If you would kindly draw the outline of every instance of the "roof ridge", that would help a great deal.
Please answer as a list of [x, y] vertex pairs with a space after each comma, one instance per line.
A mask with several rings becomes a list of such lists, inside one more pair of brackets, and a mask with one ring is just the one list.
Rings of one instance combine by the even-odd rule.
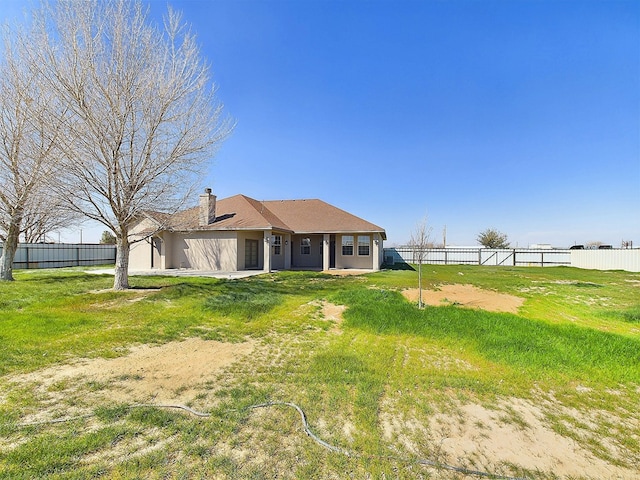
[[240, 194], [247, 203], [249, 203], [255, 210], [271, 227], [275, 227], [279, 228], [286, 227], [286, 229], [291, 229], [288, 224], [284, 221], [269, 208], [264, 204], [268, 201], [262, 200], [258, 200], [248, 196]]
[[289, 202], [313, 201], [319, 201], [323, 202], [324, 201], [318, 198], [299, 198], [297, 199], [282, 199], [268, 200], [264, 200], [264, 202], [276, 203]]

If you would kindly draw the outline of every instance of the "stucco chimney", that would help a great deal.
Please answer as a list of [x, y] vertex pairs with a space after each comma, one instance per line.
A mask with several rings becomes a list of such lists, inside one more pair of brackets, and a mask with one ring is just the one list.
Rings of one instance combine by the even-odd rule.
[[199, 226], [206, 226], [212, 223], [215, 219], [216, 196], [211, 194], [212, 190], [210, 188], [206, 188], [203, 195], [202, 193], [199, 197]]

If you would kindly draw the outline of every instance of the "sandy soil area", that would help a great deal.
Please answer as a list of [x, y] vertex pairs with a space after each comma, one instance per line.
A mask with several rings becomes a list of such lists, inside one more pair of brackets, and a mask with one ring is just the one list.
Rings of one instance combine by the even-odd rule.
[[[414, 434], [419, 433], [418, 438], [428, 437], [437, 448], [435, 456], [440, 462], [458, 465], [516, 465], [532, 471], [545, 472], [550, 478], [567, 479], [605, 479], [630, 480], [639, 478], [637, 472], [613, 465], [595, 456], [572, 439], [559, 435], [545, 423], [543, 408], [531, 402], [516, 398], [503, 400], [490, 408], [474, 403], [461, 404], [454, 399], [451, 405], [457, 413], [437, 413], [431, 417], [428, 426], [412, 420], [402, 420], [385, 415], [381, 416], [385, 439], [397, 438], [407, 451], [419, 455], [419, 450], [412, 439]], [[589, 416], [581, 415], [581, 420], [592, 421], [603, 412], [595, 412]], [[564, 410], [563, 414], [574, 415], [578, 413]], [[617, 455], [624, 454], [618, 450]]]
[[107, 385], [109, 399], [120, 402], [132, 403], [152, 401], [158, 403], [185, 402], [192, 399], [197, 387], [201, 387], [205, 382], [213, 380], [220, 370], [253, 351], [255, 346], [254, 342], [234, 343], [227, 343], [192, 338], [179, 342], [172, 342], [159, 346], [145, 345], [132, 347], [128, 355], [111, 359], [84, 359], [67, 365], [57, 366], [31, 373], [14, 377], [12, 381], [40, 384], [45, 390], [52, 391], [52, 385], [94, 382]]
[[[524, 302], [523, 298], [507, 294], [484, 290], [471, 285], [463, 284], [454, 284], [450, 285], [441, 285], [435, 290], [422, 290], [422, 300], [426, 305], [439, 306], [449, 304], [459, 305], [463, 307], [472, 308], [478, 308], [496, 312], [517, 313], [518, 309]], [[411, 302], [418, 302], [419, 289], [408, 289], [403, 291], [403, 295]]]
[[[638, 474], [616, 466], [594, 456], [571, 439], [557, 434], [544, 420], [544, 410], [550, 405], [540, 405], [514, 398], [504, 399], [490, 408], [472, 403], [462, 404], [452, 398], [452, 408], [446, 412], [435, 412], [427, 424], [395, 415], [393, 405], [382, 405], [380, 417], [381, 433], [386, 440], [399, 443], [405, 453], [419, 456], [424, 450], [416, 446], [415, 438], [426, 438], [435, 446], [438, 460], [456, 465], [473, 463], [489, 469], [505, 461], [530, 469], [536, 469], [561, 478], [635, 479]], [[73, 412], [57, 410], [56, 394], [65, 395], [72, 384], [81, 394], [88, 382], [99, 382], [102, 386], [99, 392], [99, 398], [128, 403], [144, 402], [188, 404], [214, 381], [217, 375], [235, 362], [249, 361], [263, 349], [274, 348], [251, 342], [231, 344], [192, 338], [183, 341], [151, 346], [145, 345], [132, 348], [126, 356], [110, 359], [83, 359], [69, 365], [57, 366], [28, 374], [14, 376], [10, 381], [25, 384], [32, 383], [43, 394], [51, 397], [48, 408], [23, 421], [44, 420], [53, 416], [70, 416]], [[446, 286], [429, 296], [431, 302], [458, 302], [464, 305], [513, 311], [521, 304], [521, 300], [465, 286]], [[322, 314], [340, 324], [343, 307], [324, 303]], [[598, 422], [597, 417], [567, 411], [562, 413], [575, 416], [586, 422]], [[308, 418], [310, 425], [318, 425], [323, 419]], [[611, 453], [614, 458], [622, 454], [612, 447]], [[68, 385], [62, 391], [54, 386], [62, 384]], [[613, 424], [621, 419], [606, 418]]]

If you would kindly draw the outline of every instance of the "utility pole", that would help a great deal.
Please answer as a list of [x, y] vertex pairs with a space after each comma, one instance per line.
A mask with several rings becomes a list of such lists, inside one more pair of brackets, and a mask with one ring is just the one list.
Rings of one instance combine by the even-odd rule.
[[447, 244], [446, 241], [446, 225], [445, 223], [443, 230], [443, 246], [445, 249]]

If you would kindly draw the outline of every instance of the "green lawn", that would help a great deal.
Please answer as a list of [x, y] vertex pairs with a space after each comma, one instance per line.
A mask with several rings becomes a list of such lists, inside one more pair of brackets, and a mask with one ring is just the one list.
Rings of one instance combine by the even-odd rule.
[[[425, 459], [489, 473], [530, 478], [562, 478], [562, 472], [543, 464], [532, 466], [479, 453], [458, 458], [442, 446], [456, 435], [438, 430], [432, 420], [446, 414], [450, 430], [473, 421], [488, 443], [492, 434], [488, 426], [468, 413], [471, 405], [494, 413], [501, 426], [533, 437], [539, 422], [557, 437], [568, 438], [594, 459], [624, 473], [640, 470], [640, 273], [587, 271], [570, 268], [446, 266], [423, 265], [423, 287], [462, 283], [526, 298], [517, 315], [446, 306], [419, 309], [401, 296], [401, 289], [417, 287], [416, 270], [390, 270], [346, 278], [306, 272], [283, 272], [237, 280], [163, 277], [131, 277], [131, 291], [111, 292], [112, 278], [71, 269], [15, 272], [16, 281], [0, 285], [0, 478], [416, 478], [434, 476], [436, 471], [415, 461]], [[196, 385], [189, 405], [212, 415], [205, 420], [177, 411], [148, 407], [130, 409], [127, 402], [109, 400], [112, 385], [87, 379], [49, 384], [32, 372], [81, 359], [124, 356], [132, 345], [163, 343], [193, 337], [235, 343], [251, 340], [257, 345], [253, 354], [219, 372], [215, 378]], [[303, 408], [312, 429], [327, 442], [354, 453], [349, 457], [323, 448], [304, 435], [296, 412], [283, 406], [255, 409], [245, 408], [266, 401], [293, 402]], [[324, 318], [322, 304], [346, 305], [342, 321]], [[26, 421], [91, 414], [69, 422], [24, 426]], [[518, 405], [534, 405], [537, 417], [528, 417]], [[444, 478], [474, 478], [450, 470]]]

